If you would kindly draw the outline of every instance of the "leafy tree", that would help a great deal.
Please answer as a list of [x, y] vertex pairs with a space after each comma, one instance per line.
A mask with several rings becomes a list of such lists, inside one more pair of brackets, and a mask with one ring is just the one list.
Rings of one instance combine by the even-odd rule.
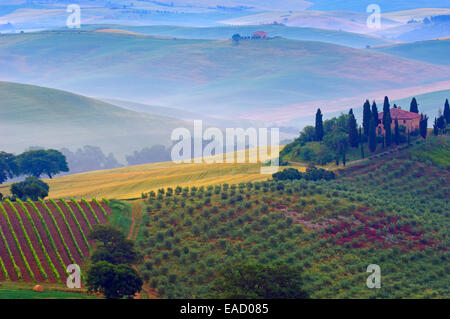
[[0, 152], [0, 185], [4, 182], [9, 178], [11, 178], [19, 174], [19, 168], [16, 162], [16, 157], [12, 154], [4, 152]]
[[16, 197], [22, 200], [26, 200], [29, 198], [34, 201], [36, 201], [40, 198], [44, 198], [48, 196], [49, 189], [49, 185], [35, 177], [27, 177], [23, 182], [15, 183], [11, 185], [11, 193]]
[[330, 150], [334, 150], [335, 153], [336, 165], [339, 165], [339, 157], [344, 154], [347, 150], [348, 146], [348, 135], [344, 132], [338, 130], [326, 135], [324, 139], [325, 144]]
[[444, 112], [443, 114], [447, 124], [448, 126], [450, 123], [450, 110], [449, 103], [448, 99], [446, 99], [444, 107]]
[[304, 290], [302, 275], [301, 271], [296, 268], [280, 263], [270, 265], [252, 264], [239, 264], [226, 267], [221, 273], [222, 277], [216, 280], [213, 285], [213, 290], [217, 293], [219, 297], [237, 299], [303, 299], [308, 298], [308, 293]]
[[315, 128], [315, 136], [317, 141], [322, 141], [323, 139], [324, 134], [323, 127], [323, 123], [322, 114], [320, 108], [317, 111], [316, 115]]
[[350, 116], [348, 122], [348, 126], [349, 142], [351, 147], [357, 148], [359, 144], [359, 139], [357, 127], [357, 123], [352, 109], [350, 109], [350, 113], [349, 114]]
[[91, 260], [95, 263], [101, 261], [106, 261], [114, 265], [123, 264], [132, 264], [138, 262], [139, 258], [139, 254], [135, 250], [133, 241], [126, 239], [125, 235], [120, 230], [108, 225], [101, 225], [99, 224], [94, 227], [93, 231], [89, 234], [89, 238], [97, 242], [96, 249], [91, 256]]
[[273, 174], [272, 176], [274, 180], [297, 180], [302, 178], [302, 173], [297, 170], [298, 169], [293, 168], [289, 168], [284, 170]]
[[370, 119], [372, 116], [372, 114], [370, 104], [368, 100], [366, 100], [363, 107], [363, 126], [364, 136], [364, 140], [368, 140], [367, 139], [369, 135], [369, 131]]
[[426, 115], [421, 114], [421, 119], [419, 125], [420, 134], [425, 140], [427, 135], [428, 117]]
[[232, 39], [233, 43], [238, 44], [241, 38], [240, 34], [234, 34], [232, 37]]
[[395, 121], [394, 138], [395, 144], [398, 145], [400, 144], [400, 133], [399, 126], [397, 118]]
[[61, 152], [54, 150], [33, 150], [21, 154], [17, 158], [18, 163], [22, 174], [31, 175], [38, 178], [45, 173], [50, 179], [52, 176], [61, 172], [68, 172], [69, 170], [67, 162], [65, 156]]
[[418, 106], [417, 102], [415, 97], [414, 96], [410, 104], [410, 112], [413, 112], [418, 114], [419, 113]]
[[369, 132], [368, 143], [369, 149], [372, 153], [375, 152], [377, 146], [376, 129], [374, 118], [372, 118], [370, 124]]
[[136, 270], [129, 265], [125, 264], [114, 265], [106, 261], [99, 261], [91, 266], [88, 271], [87, 274], [86, 284], [89, 292], [99, 292], [109, 299], [119, 299], [125, 297], [131, 298], [137, 292], [141, 291], [143, 283]]
[[91, 257], [92, 266], [89, 268], [86, 281], [89, 292], [101, 292], [109, 299], [115, 298], [132, 297], [135, 293], [140, 291], [143, 283], [136, 270], [129, 265], [140, 261], [139, 256], [134, 247], [134, 242], [127, 239], [121, 231], [109, 225], [96, 225], [93, 231], [90, 233], [89, 238], [96, 241], [96, 248]]

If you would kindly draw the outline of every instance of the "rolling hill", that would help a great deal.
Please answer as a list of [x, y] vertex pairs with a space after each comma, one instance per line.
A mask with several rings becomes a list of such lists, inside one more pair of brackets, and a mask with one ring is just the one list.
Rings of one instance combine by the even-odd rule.
[[[235, 34], [239, 34], [242, 36], [251, 36], [255, 31], [264, 30], [271, 37], [280, 37], [297, 40], [317, 41], [341, 45], [355, 48], [385, 44], [390, 43], [389, 41], [384, 39], [355, 33], [322, 29], [310, 28], [290, 27], [282, 25], [271, 25], [244, 25], [209, 27], [200, 28], [196, 27], [170, 26], [107, 26], [107, 27], [120, 29], [148, 35], [174, 37], [188, 39], [229, 39]], [[100, 26], [87, 26], [86, 29], [102, 28]]]
[[[448, 68], [401, 58], [368, 50], [361, 50], [320, 42], [283, 39], [259, 40], [247, 40], [235, 45], [230, 41], [212, 40], [162, 39], [148, 36], [80, 31], [51, 31], [3, 36], [0, 45], [0, 79], [17, 82], [36, 84], [67, 90], [90, 96], [127, 100], [203, 113], [216, 117], [225, 116], [251, 119], [261, 115], [266, 110], [308, 101], [321, 101], [363, 94], [364, 92], [383, 91], [394, 88], [404, 88], [448, 80]], [[273, 120], [277, 117], [270, 114], [266, 119]]]
[[445, 39], [421, 41], [410, 43], [389, 45], [372, 48], [372, 50], [409, 59], [417, 60], [435, 64], [450, 66], [450, 57], [448, 53], [450, 50], [450, 38]]
[[189, 127], [189, 124], [173, 118], [133, 112], [104, 102], [63, 91], [35, 86], [4, 82], [0, 82], [0, 126], [7, 135], [15, 138], [3, 139], [1, 145], [2, 151], [20, 152], [29, 147], [38, 145], [43, 147], [60, 148], [65, 147], [72, 149], [87, 145], [93, 145], [100, 146], [108, 152], [112, 152], [120, 157], [147, 146], [159, 143], [169, 144], [172, 129], [178, 127]]

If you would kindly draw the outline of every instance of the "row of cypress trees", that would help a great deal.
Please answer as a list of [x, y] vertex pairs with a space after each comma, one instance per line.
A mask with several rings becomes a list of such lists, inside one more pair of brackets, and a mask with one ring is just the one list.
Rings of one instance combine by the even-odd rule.
[[[352, 109], [350, 109], [348, 123], [349, 146], [357, 148], [360, 143], [368, 142], [368, 147], [371, 152], [375, 152], [377, 145], [376, 127], [382, 122], [385, 132], [383, 146], [389, 147], [394, 143], [400, 145], [400, 134], [399, 123], [395, 119], [394, 132], [392, 132], [392, 120], [390, 111], [391, 110], [389, 99], [386, 95], [383, 104], [383, 117], [380, 122], [378, 108], [374, 100], [371, 106], [369, 100], [366, 100], [363, 106], [363, 116], [362, 129], [360, 128], [358, 133], [357, 122]], [[323, 123], [323, 116], [319, 107], [316, 114], [315, 125], [315, 137], [316, 141], [322, 141], [324, 136]], [[450, 123], [450, 111], [448, 99], [445, 101], [444, 114], [439, 119], [435, 119], [435, 133], [438, 128], [442, 126], [442, 122]], [[425, 139], [427, 134], [428, 116], [421, 114], [421, 118], [419, 127], [420, 135]], [[410, 112], [419, 113], [418, 104], [416, 98], [413, 98], [410, 104]], [[362, 144], [360, 152], [364, 158]], [[394, 104], [394, 108], [398, 107]]]

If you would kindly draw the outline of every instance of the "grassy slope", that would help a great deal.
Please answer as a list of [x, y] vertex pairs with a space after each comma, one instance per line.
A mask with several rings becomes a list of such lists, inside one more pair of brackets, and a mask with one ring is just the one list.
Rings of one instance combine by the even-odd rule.
[[312, 28], [308, 28], [290, 27], [278, 25], [265, 25], [263, 26], [256, 25], [252, 26], [226, 26], [198, 28], [192, 27], [170, 26], [147, 26], [143, 27], [135, 26], [114, 26], [116, 29], [127, 30], [149, 35], [174, 37], [190, 39], [229, 39], [235, 34], [239, 34], [242, 36], [251, 36], [255, 31], [264, 30], [271, 37], [279, 36], [290, 39], [301, 40], [317, 41], [347, 46], [355, 48], [389, 43], [389, 41], [380, 38], [354, 33]]
[[448, 53], [450, 49], [450, 39], [446, 39], [444, 40], [434, 40], [422, 41], [411, 43], [392, 45], [378, 47], [373, 49], [374, 51], [381, 52], [397, 56], [426, 62], [436, 64], [450, 66], [450, 57]]
[[320, 100], [360, 94], [365, 91], [379, 91], [448, 79], [448, 72], [444, 69], [367, 50], [360, 50], [318, 42], [278, 39], [263, 41], [244, 41], [237, 47], [229, 41], [211, 40], [173, 40], [131, 35], [88, 32], [57, 31], [4, 36], [0, 44], [0, 55], [6, 57], [0, 61], [0, 78], [61, 88], [89, 95], [130, 100], [140, 100], [152, 105], [173, 106], [216, 115], [256, 112], [262, 108], [272, 108], [304, 101]]
[[98, 299], [94, 296], [89, 296], [79, 292], [72, 292], [67, 288], [65, 286], [52, 284], [47, 284], [43, 283], [41, 284], [44, 288], [44, 292], [33, 292], [33, 285], [29, 283], [13, 282], [3, 282], [0, 286], [0, 299]]
[[134, 112], [93, 99], [63, 91], [34, 86], [4, 82], [0, 82], [0, 125], [14, 138], [3, 140], [2, 145], [2, 150], [19, 152], [26, 148], [33, 145], [58, 148], [67, 147], [71, 149], [85, 145], [101, 145], [106, 152], [113, 152], [119, 156], [158, 142], [168, 143], [172, 129], [183, 125], [183, 122], [172, 118]]

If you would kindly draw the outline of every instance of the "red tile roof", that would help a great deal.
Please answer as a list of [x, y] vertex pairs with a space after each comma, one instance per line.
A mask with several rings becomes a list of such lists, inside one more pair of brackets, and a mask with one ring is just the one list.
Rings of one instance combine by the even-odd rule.
[[[420, 114], [414, 113], [415, 112], [410, 112], [403, 110], [400, 108], [391, 108], [390, 111], [390, 113], [392, 120], [410, 120], [420, 118]], [[384, 119], [383, 118], [383, 112], [382, 112], [378, 114], [380, 120]]]

